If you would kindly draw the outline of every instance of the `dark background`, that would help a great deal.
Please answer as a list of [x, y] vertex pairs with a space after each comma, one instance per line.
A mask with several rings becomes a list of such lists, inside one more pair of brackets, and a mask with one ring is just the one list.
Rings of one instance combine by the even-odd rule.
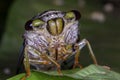
[[[80, 23], [81, 39], [85, 38], [89, 40], [92, 46], [94, 52], [100, 65], [106, 65], [111, 67], [111, 69], [117, 72], [120, 72], [120, 0], [0, 0], [0, 80], [3, 80], [11, 76], [15, 75], [15, 73], [19, 51], [23, 41], [22, 39], [22, 35], [24, 32], [24, 26], [25, 22], [38, 13], [42, 12], [46, 10], [53, 9], [65, 11], [69, 11], [70, 10], [75, 9], [80, 11], [82, 16]], [[84, 67], [89, 65], [92, 64], [91, 58], [88, 54], [88, 52], [87, 48], [85, 48], [81, 51], [80, 60]]]

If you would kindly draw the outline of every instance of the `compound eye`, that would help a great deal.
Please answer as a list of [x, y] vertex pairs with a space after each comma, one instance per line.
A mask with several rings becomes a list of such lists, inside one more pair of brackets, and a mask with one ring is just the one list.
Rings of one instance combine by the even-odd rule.
[[81, 17], [81, 15], [79, 11], [75, 10], [72, 10], [70, 11], [65, 14], [65, 18], [69, 20], [76, 19], [74, 20], [79, 20]]
[[32, 21], [33, 20], [30, 20], [26, 22], [25, 26], [25, 30], [33, 30], [32, 23], [31, 25]]
[[32, 26], [37, 27], [37, 28], [43, 25], [45, 22], [39, 19], [36, 19], [32, 21]]

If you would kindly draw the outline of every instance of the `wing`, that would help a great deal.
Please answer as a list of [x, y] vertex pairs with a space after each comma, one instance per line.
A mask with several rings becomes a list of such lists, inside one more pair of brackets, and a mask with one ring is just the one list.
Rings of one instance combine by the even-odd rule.
[[22, 46], [21, 46], [19, 55], [18, 60], [17, 67], [16, 74], [19, 74], [21, 70], [22, 72], [24, 65], [23, 66], [24, 55], [25, 42], [26, 41], [24, 41]]

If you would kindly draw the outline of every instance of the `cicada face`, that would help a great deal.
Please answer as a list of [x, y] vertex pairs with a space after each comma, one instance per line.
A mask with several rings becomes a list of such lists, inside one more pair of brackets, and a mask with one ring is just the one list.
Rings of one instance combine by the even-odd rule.
[[[26, 23], [25, 28], [26, 32], [32, 32], [40, 34], [44, 37], [49, 36], [49, 38], [51, 37], [55, 37], [64, 36], [64, 40], [62, 40], [66, 43], [75, 43], [77, 39], [78, 33], [78, 21], [81, 16], [79, 12], [74, 10], [68, 12], [54, 11], [46, 11], [41, 14], [38, 14], [38, 15], [34, 17]], [[47, 35], [44, 35], [45, 34]]]
[[[78, 26], [78, 20], [79, 20], [81, 16], [79, 12], [75, 10], [69, 11], [70, 12], [65, 12], [53, 10], [48, 10], [50, 11], [46, 11], [41, 14], [38, 14], [38, 15], [34, 17], [25, 24], [25, 34], [24, 32], [25, 45], [27, 45], [29, 46], [28, 49], [29, 58], [32, 60], [37, 59], [37, 61], [48, 61], [49, 65], [52, 62], [47, 59], [42, 58], [42, 56], [41, 55], [45, 53], [46, 54], [50, 57], [57, 62], [61, 62], [62, 61], [64, 57], [71, 55], [72, 52], [69, 53], [69, 50], [72, 50], [72, 48], [71, 46], [75, 44], [77, 42], [79, 33]], [[36, 49], [38, 52], [40, 53], [36, 53]], [[34, 63], [30, 62], [32, 63], [30, 64], [36, 64]], [[70, 49], [69, 47], [70, 45]]]

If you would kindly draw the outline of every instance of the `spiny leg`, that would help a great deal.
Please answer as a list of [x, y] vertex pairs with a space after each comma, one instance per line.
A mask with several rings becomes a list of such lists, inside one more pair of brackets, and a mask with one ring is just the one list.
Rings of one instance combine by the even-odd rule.
[[52, 58], [45, 54], [46, 58], [48, 58], [48, 60], [49, 60], [57, 66], [57, 69], [58, 73], [62, 75], [60, 64], [59, 64], [54, 60]]
[[50, 63], [47, 61], [45, 61], [33, 60], [30, 59], [29, 62], [31, 63], [38, 64], [42, 64], [46, 65]]
[[82, 68], [82, 67], [79, 63], [79, 57], [80, 53], [79, 46], [77, 43], [75, 46], [75, 51], [76, 51], [75, 55], [75, 59], [73, 67], [74, 68], [78, 66], [78, 67]]
[[62, 46], [61, 47], [60, 51], [57, 51], [61, 53], [60, 54], [64, 55], [60, 57], [65, 61], [69, 56], [68, 55], [72, 54], [72, 50], [70, 49], [72, 49], [72, 45], [67, 45], [65, 46], [66, 45]]
[[96, 58], [94, 54], [91, 46], [88, 40], [84, 39], [82, 41], [78, 43], [79, 47], [79, 50], [81, 50], [86, 44], [90, 52], [91, 57], [93, 60], [94, 64], [98, 65]]
[[26, 73], [27, 74], [20, 79], [22, 80], [26, 80], [26, 78], [30, 76], [31, 72], [30, 73], [30, 68], [29, 59], [27, 51], [28, 50], [28, 46], [25, 46], [24, 51], [25, 56], [24, 54], [25, 58], [24, 59], [24, 65]]
[[[42, 54], [39, 51], [36, 50], [35, 51], [37, 54], [41, 54], [40, 56], [43, 57], [44, 59], [49, 61], [53, 63], [57, 66], [57, 70], [59, 74], [62, 74], [62, 72], [61, 72], [61, 67], [60, 67], [60, 64], [59, 64], [48, 55], [45, 53]], [[43, 56], [44, 56], [44, 57]]]
[[80, 63], [79, 65], [79, 60], [78, 60], [80, 52], [81, 48], [82, 49], [86, 44], [90, 52], [90, 54], [93, 60], [94, 64], [98, 65], [96, 64], [98, 64], [95, 56], [94, 55], [93, 51], [90, 44], [88, 40], [84, 39], [83, 40], [76, 45], [75, 44], [76, 48], [75, 46], [76, 51], [75, 56], [75, 61], [73, 67], [74, 69], [76, 66], [80, 66], [81, 67]]

